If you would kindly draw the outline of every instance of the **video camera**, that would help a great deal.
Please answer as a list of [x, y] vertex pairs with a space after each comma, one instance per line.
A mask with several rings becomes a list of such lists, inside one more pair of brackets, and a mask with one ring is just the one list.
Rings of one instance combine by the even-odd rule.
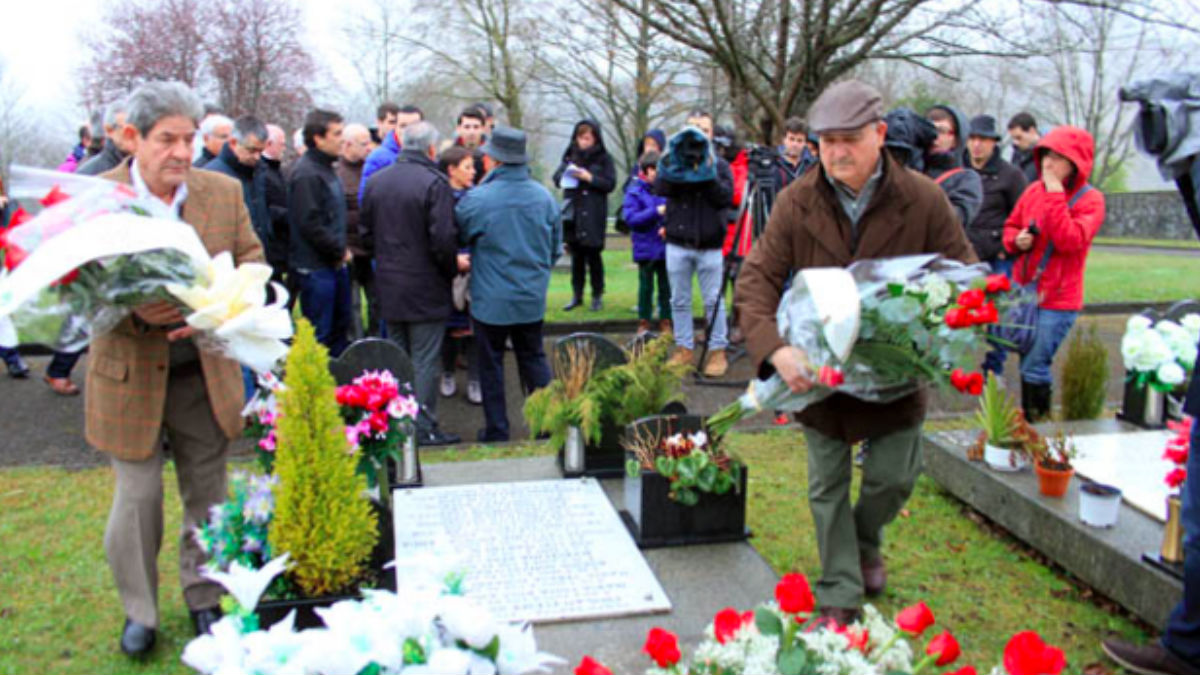
[[1174, 180], [1184, 200], [1186, 209], [1198, 236], [1200, 236], [1200, 202], [1197, 188], [1200, 187], [1200, 161], [1196, 160], [1200, 152], [1200, 73], [1173, 73], [1164, 76], [1138, 81], [1120, 89], [1119, 94], [1120, 101], [1140, 103], [1140, 110], [1134, 123], [1135, 141], [1140, 150], [1155, 157], [1161, 174], [1166, 179]]

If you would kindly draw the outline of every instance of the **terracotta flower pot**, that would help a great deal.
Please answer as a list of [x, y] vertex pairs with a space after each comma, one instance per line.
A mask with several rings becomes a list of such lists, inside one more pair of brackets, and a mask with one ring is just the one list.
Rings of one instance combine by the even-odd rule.
[[1071, 478], [1074, 473], [1074, 469], [1056, 470], [1044, 467], [1040, 464], [1035, 464], [1035, 470], [1039, 480], [1039, 489], [1042, 494], [1049, 497], [1062, 498], [1065, 494]]

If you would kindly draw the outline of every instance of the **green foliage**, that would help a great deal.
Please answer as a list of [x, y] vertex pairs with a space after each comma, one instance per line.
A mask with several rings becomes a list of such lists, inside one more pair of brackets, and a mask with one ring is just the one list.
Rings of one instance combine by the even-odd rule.
[[986, 435], [989, 443], [999, 447], [1008, 447], [1013, 445], [1018, 421], [1018, 411], [1006, 392], [1001, 391], [995, 373], [989, 373], [980, 401], [980, 408], [976, 415], [977, 422]]
[[[682, 399], [682, 379], [688, 370], [686, 365], [668, 363], [669, 350], [674, 341], [668, 336], [662, 336], [642, 346], [641, 350], [631, 354], [629, 362], [597, 373], [590, 373], [590, 363], [585, 366], [576, 358], [573, 363], [561, 363], [556, 369], [556, 377], [550, 384], [527, 398], [523, 411], [532, 435], [550, 433], [550, 445], [557, 447], [564, 444], [568, 427], [578, 426], [587, 440], [599, 443], [605, 423], [622, 427], [639, 418], [660, 412], [668, 403]], [[579, 374], [586, 370], [591, 376], [578, 383]]]
[[1104, 344], [1097, 331], [1096, 325], [1092, 323], [1086, 331], [1076, 330], [1068, 346], [1062, 373], [1062, 419], [1070, 420], [1098, 418], [1103, 411], [1106, 400], [1109, 375], [1108, 355]]
[[312, 326], [302, 319], [297, 322], [296, 338], [287, 358], [285, 390], [280, 393], [275, 470], [280, 482], [276, 492], [275, 516], [270, 531], [270, 545], [275, 554], [290, 553], [293, 564], [287, 574], [309, 598], [352, 589], [364, 574], [366, 561], [378, 537], [376, 518], [364, 494], [362, 478], [355, 473], [357, 458], [349, 452], [342, 420], [336, 400], [334, 380], [328, 369], [328, 352], [317, 343]]

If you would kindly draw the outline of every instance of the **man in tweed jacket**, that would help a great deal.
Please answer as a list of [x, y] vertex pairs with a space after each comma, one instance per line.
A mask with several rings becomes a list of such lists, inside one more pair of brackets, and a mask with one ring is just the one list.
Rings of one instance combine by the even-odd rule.
[[[162, 434], [166, 434], [184, 508], [180, 547], [180, 583], [198, 635], [219, 618], [220, 588], [198, 574], [205, 557], [191, 531], [226, 494], [226, 458], [229, 441], [240, 433], [243, 387], [240, 366], [232, 360], [198, 349], [179, 311], [172, 304], [157, 302], [139, 307], [114, 330], [91, 341], [85, 399], [87, 440], [96, 448], [111, 455], [116, 481], [113, 504], [104, 538], [106, 553], [127, 616], [120, 649], [133, 656], [145, 655], [153, 647], [159, 619], [157, 603], [157, 557], [163, 534]], [[140, 87], [130, 95], [126, 138], [134, 149], [131, 157], [102, 177], [132, 186], [142, 197], [162, 200], [197, 231], [210, 255], [229, 250], [238, 263], [263, 260], [262, 248], [252, 229], [239, 184], [225, 175], [191, 168], [191, 147], [202, 108], [199, 99], [182, 83], [151, 82]]]

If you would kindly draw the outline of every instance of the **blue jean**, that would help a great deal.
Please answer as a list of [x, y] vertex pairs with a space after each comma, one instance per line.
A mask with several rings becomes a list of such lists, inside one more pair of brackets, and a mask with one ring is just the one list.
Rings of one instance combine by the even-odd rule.
[[1052, 383], [1051, 365], [1056, 352], [1069, 333], [1078, 315], [1077, 311], [1050, 310], [1044, 308], [1039, 310], [1034, 342], [1029, 352], [1021, 357], [1020, 370], [1022, 381], [1032, 384], [1047, 385]]
[[549, 366], [544, 352], [541, 321], [523, 324], [501, 325], [487, 324], [473, 319], [474, 329], [479, 355], [479, 371], [485, 427], [478, 440], [482, 442], [499, 442], [509, 440], [509, 424], [506, 411], [503, 359], [507, 340], [511, 338], [523, 391], [526, 395], [549, 384], [551, 377]]
[[[696, 250], [668, 243], [666, 247], [666, 261], [669, 280], [674, 337], [676, 346], [688, 349], [694, 349], [694, 332], [692, 310], [692, 278], [694, 273], [698, 278], [704, 307], [705, 319], [711, 318], [718, 299], [723, 278], [724, 260], [721, 249]], [[726, 313], [722, 302], [717, 312], [714, 324], [708, 328], [711, 338], [709, 345], [710, 350], [723, 350], [728, 346]]]
[[302, 315], [313, 325], [318, 341], [328, 348], [331, 358], [337, 358], [348, 345], [348, 335], [351, 311], [350, 274], [347, 266], [334, 269], [321, 269], [299, 272], [299, 296]]
[[[1003, 373], [1005, 363], [1007, 359], [1008, 351], [999, 347], [995, 347], [988, 352], [985, 357], [982, 368], [985, 373], [990, 371], [999, 375]], [[994, 274], [1002, 274], [1011, 279], [1012, 273], [1013, 263], [1012, 259], [996, 259], [988, 262]]]
[[47, 367], [46, 373], [48, 377], [58, 379], [69, 378], [74, 367], [83, 354], [83, 350], [72, 352], [67, 352], [55, 351], [53, 356]]
[[[1184, 581], [1183, 598], [1171, 613], [1162, 641], [1167, 648], [1193, 665], [1200, 667], [1200, 480], [1193, 479], [1184, 482], [1182, 488], [1182, 520], [1184, 531]], [[1195, 424], [1191, 434], [1191, 449], [1186, 466], [1189, 478], [1200, 475], [1200, 453], [1195, 450], [1200, 447], [1200, 424]]]

